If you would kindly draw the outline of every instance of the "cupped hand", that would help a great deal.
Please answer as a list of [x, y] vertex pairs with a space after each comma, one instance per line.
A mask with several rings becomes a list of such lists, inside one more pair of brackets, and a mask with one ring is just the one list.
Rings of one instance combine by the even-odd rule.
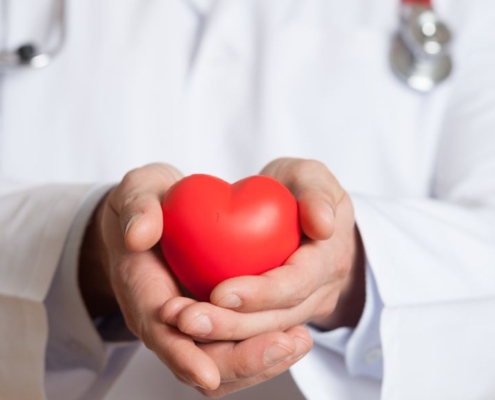
[[[160, 322], [158, 312], [166, 301], [181, 294], [179, 287], [156, 246], [161, 236], [162, 226], [161, 201], [166, 191], [182, 176], [175, 168], [164, 164], [153, 164], [128, 172], [123, 180], [108, 193], [96, 210], [93, 224], [87, 229], [82, 252], [91, 255], [81, 258], [80, 269], [80, 283], [89, 311], [95, 314], [95, 299], [109, 299], [114, 296], [130, 331], [141, 340], [169, 367], [179, 380], [191, 384], [207, 386], [218, 380], [218, 370], [213, 360], [197, 347], [193, 340], [173, 327]], [[99, 268], [89, 269], [96, 264], [83, 261], [98, 260]], [[108, 283], [104, 294], [102, 282]]]
[[167, 365], [179, 380], [198, 389], [208, 396], [219, 396], [257, 383], [283, 372], [311, 349], [311, 337], [304, 327], [295, 327], [284, 332], [263, 333], [242, 342], [197, 343], [188, 335], [160, 319], [160, 311], [164, 303], [181, 295], [180, 288], [156, 245], [161, 237], [162, 221], [161, 201], [166, 191], [183, 176], [173, 167], [163, 164], [153, 164], [129, 172], [120, 183], [107, 194], [96, 210], [92, 224], [87, 229], [81, 252], [79, 277], [82, 293], [89, 311], [94, 316], [107, 314], [112, 311], [112, 305], [118, 306], [123, 314], [128, 328]]
[[263, 169], [261, 173], [276, 178], [289, 188], [298, 201], [301, 227], [305, 236], [298, 250], [290, 256], [284, 265], [259, 276], [247, 276], [230, 279], [218, 285], [211, 294], [211, 303], [201, 303], [182, 297], [177, 297], [167, 302], [160, 312], [162, 320], [199, 340], [241, 340], [268, 332], [280, 332], [308, 321], [323, 331], [343, 326], [356, 326], [362, 312], [365, 296], [363, 251], [354, 219], [353, 207], [349, 196], [329, 170], [322, 164], [316, 161], [286, 158], [276, 160]]

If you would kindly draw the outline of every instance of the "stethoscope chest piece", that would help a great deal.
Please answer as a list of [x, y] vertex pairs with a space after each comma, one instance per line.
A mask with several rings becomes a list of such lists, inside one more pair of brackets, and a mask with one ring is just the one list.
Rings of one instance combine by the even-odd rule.
[[451, 35], [446, 25], [441, 22], [431, 8], [423, 5], [410, 4], [403, 6], [401, 18], [401, 27], [393, 40], [390, 55], [390, 63], [395, 74], [411, 88], [421, 92], [428, 92], [450, 75], [452, 70], [452, 61], [448, 51], [448, 47], [451, 40]]

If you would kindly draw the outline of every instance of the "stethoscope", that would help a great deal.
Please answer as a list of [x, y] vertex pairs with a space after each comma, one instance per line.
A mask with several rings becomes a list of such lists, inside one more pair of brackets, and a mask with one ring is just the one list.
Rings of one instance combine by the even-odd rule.
[[[34, 42], [24, 43], [17, 48], [12, 50], [0, 50], [0, 72], [6, 72], [25, 68], [38, 69], [48, 66], [61, 51], [66, 41], [66, 0], [55, 0], [55, 11], [53, 29], [59, 31], [56, 43], [51, 48], [43, 48], [43, 46]], [[4, 22], [4, 26], [8, 25]], [[4, 10], [5, 14], [8, 11]]]
[[452, 70], [452, 62], [449, 52], [449, 45], [451, 41], [451, 33], [447, 26], [439, 20], [433, 8], [430, 0], [402, 0], [400, 11], [400, 27], [393, 40], [390, 52], [390, 63], [393, 71], [406, 85], [420, 92], [428, 92], [449, 76]]
[[[452, 63], [448, 48], [451, 41], [451, 35], [447, 26], [440, 21], [431, 4], [431, 0], [401, 0], [400, 15], [400, 26], [393, 40], [390, 52], [390, 62], [392, 69], [399, 79], [408, 86], [420, 92], [428, 92], [449, 76], [452, 69]], [[25, 67], [35, 69], [48, 66], [61, 50], [66, 40], [66, 23], [65, 6], [66, 0], [55, 0], [57, 4], [55, 27], [59, 29], [58, 43], [52, 49], [45, 49], [34, 43], [24, 43], [16, 49], [0, 51], [0, 72]]]

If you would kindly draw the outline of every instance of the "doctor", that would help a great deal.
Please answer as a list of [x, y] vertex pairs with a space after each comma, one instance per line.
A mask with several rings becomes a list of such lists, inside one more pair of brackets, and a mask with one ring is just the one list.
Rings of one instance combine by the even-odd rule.
[[[97, 3], [69, 1], [65, 45], [49, 67], [38, 71], [24, 70], [1, 74], [0, 297], [0, 398], [5, 399], [160, 399], [192, 399], [201, 396], [172, 376], [216, 396], [259, 382], [290, 368], [295, 384], [288, 375], [236, 394], [232, 398], [385, 399], [489, 399], [495, 394], [494, 365], [495, 257], [495, 79], [492, 73], [495, 66], [495, 6], [487, 1], [437, 1], [434, 6], [456, 35], [451, 50], [455, 68], [450, 78], [426, 95], [409, 89], [390, 72], [388, 57], [391, 37], [399, 22], [397, 1], [271, 0], [166, 1], [156, 2], [106, 0]], [[295, 253], [293, 263], [264, 278], [241, 278], [217, 287], [210, 306], [180, 297], [160, 259], [150, 249], [157, 239], [157, 203], [164, 190], [179, 177], [181, 173], [206, 172], [232, 181], [259, 171], [277, 177], [299, 196], [304, 231], [311, 240]], [[1, 44], [12, 50], [36, 38], [45, 39], [48, 46], [57, 41], [57, 29], [48, 29], [54, 20], [55, 2], [18, 0], [2, 3]], [[164, 367], [150, 351], [130, 343], [115, 304], [116, 300], [129, 328], [169, 367]], [[168, 163], [136, 169], [158, 159]], [[198, 335], [210, 342], [195, 345]]]

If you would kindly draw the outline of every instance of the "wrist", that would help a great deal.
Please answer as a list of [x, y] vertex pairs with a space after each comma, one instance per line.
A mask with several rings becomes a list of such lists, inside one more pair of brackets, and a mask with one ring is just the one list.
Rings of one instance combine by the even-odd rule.
[[87, 226], [81, 247], [79, 257], [79, 272], [78, 274], [79, 286], [83, 300], [89, 313], [92, 318], [109, 315], [118, 311], [118, 306], [110, 283], [108, 271], [108, 253], [103, 240], [102, 229], [102, 218], [106, 195], [96, 208]]
[[355, 328], [361, 318], [364, 309], [366, 289], [365, 274], [365, 264], [364, 249], [358, 228], [355, 225], [354, 229], [352, 243], [353, 260], [351, 268], [347, 277], [343, 284], [336, 306], [332, 314], [327, 317], [310, 321], [311, 324], [322, 331], [327, 331], [343, 327]]

